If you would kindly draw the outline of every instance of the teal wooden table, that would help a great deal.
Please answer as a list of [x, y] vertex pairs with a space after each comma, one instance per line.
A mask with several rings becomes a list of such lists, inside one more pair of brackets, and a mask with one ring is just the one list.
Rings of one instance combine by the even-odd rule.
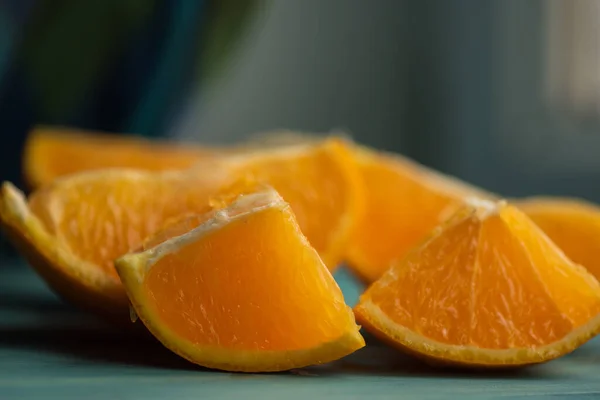
[[[436, 398], [477, 399], [600, 398], [600, 340], [592, 341], [571, 355], [547, 364], [511, 372], [474, 373], [436, 370], [419, 363], [370, 339], [367, 347], [348, 357], [333, 364], [280, 374], [236, 374], [204, 370], [188, 363], [156, 344], [125, 337], [91, 317], [60, 302], [26, 266], [13, 261], [2, 260], [0, 267], [0, 400], [55, 399], [174, 399], [309, 399], [413, 399]], [[360, 289], [344, 270], [336, 274], [349, 302], [355, 302]]]

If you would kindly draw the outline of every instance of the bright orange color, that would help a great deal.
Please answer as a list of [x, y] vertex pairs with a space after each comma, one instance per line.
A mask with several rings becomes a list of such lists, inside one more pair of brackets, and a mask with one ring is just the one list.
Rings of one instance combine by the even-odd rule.
[[[72, 292], [80, 291], [89, 295], [89, 301], [76, 303], [92, 303], [94, 311], [105, 309], [127, 315], [127, 302], [125, 294], [113, 267], [113, 260], [126, 253], [138, 249], [146, 237], [160, 229], [166, 221], [191, 213], [206, 212], [211, 197], [243, 176], [251, 176], [256, 182], [269, 184], [276, 188], [291, 205], [302, 229], [328, 266], [335, 267], [340, 260], [356, 216], [360, 209], [360, 189], [357, 174], [348, 148], [343, 142], [334, 139], [312, 144], [284, 147], [227, 156], [212, 160], [205, 160], [185, 172], [167, 172], [153, 173], [144, 171], [115, 169], [81, 173], [57, 180], [32, 195], [27, 203], [20, 192], [10, 185], [5, 183], [0, 201], [4, 212], [0, 215], [3, 225], [12, 232], [11, 238], [37, 260], [33, 265], [60, 294], [73, 300]], [[67, 279], [70, 285], [62, 284]]]
[[108, 168], [133, 168], [154, 171], [160, 171], [172, 169], [184, 169], [190, 167], [200, 158], [215, 154], [215, 150], [187, 144], [184, 146], [164, 141], [151, 141], [140, 137], [124, 136], [95, 132], [87, 132], [64, 128], [37, 127], [28, 136], [23, 157], [23, 167], [26, 181], [30, 187], [36, 188], [49, 183], [55, 179], [62, 176], [85, 171]]
[[600, 279], [600, 207], [594, 204], [578, 199], [539, 197], [536, 197], [519, 201], [515, 204], [530, 217], [554, 242], [573, 261], [583, 266], [598, 279]]
[[398, 347], [426, 358], [446, 363], [488, 366], [520, 365], [543, 362], [570, 352], [600, 331], [600, 285], [584, 268], [571, 262], [525, 214], [504, 202], [495, 203], [478, 200], [461, 209], [451, 220], [436, 229], [426, 241], [398, 262], [363, 294], [355, 311], [358, 321], [371, 332]]
[[[168, 348], [189, 360], [206, 367], [236, 371], [262, 372], [283, 370], [332, 361], [365, 346], [350, 308], [345, 304], [342, 293], [327, 269], [301, 232], [289, 207], [274, 190], [241, 196], [229, 206], [195, 219], [202, 222], [190, 231], [184, 232], [192, 219], [186, 218], [183, 223], [185, 229], [176, 236], [142, 252], [129, 254], [116, 261], [116, 266], [136, 313], [152, 333]], [[169, 237], [160, 232], [161, 240]]]
[[401, 258], [424, 238], [429, 232], [457, 209], [465, 196], [476, 194], [480, 196], [491, 197], [478, 189], [436, 172], [400, 156], [375, 152], [364, 148], [356, 148], [356, 160], [362, 177], [366, 199], [365, 210], [355, 229], [347, 251], [347, 259], [354, 272], [366, 283], [371, 283], [381, 276], [394, 260]]
[[149, 236], [144, 240], [140, 249], [136, 249], [136, 251], [146, 250], [155, 246], [173, 237], [181, 235], [195, 228], [213, 216], [211, 211], [226, 208], [235, 200], [242, 196], [257, 192], [261, 192], [271, 188], [269, 186], [258, 183], [252, 176], [245, 176], [231, 185], [223, 187], [216, 195], [212, 196], [208, 199], [208, 205], [204, 211], [186, 213], [166, 220], [161, 229]]

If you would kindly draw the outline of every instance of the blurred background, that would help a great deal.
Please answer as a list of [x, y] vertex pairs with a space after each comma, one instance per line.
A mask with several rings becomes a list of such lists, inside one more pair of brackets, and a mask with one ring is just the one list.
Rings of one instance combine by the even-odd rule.
[[504, 195], [560, 194], [600, 201], [600, 130], [600, 2], [593, 0], [326, 0], [89, 0], [0, 0], [0, 120], [1, 124], [0, 179], [21, 183], [20, 156], [26, 135], [34, 124], [55, 124], [88, 129], [210, 143], [229, 143], [254, 133], [281, 128], [323, 133], [342, 129], [364, 144], [405, 154], [428, 165]]

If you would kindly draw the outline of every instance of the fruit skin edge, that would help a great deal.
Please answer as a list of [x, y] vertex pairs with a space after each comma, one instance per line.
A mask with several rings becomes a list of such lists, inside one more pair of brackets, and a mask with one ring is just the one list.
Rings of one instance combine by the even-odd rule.
[[[103, 317], [108, 321], [119, 326], [124, 326], [129, 320], [127, 312], [128, 308], [128, 300], [124, 291], [118, 282], [111, 284], [109, 279], [99, 279], [99, 274], [95, 279], [68, 268], [71, 264], [80, 264], [84, 262], [70, 253], [53, 237], [49, 235], [39, 220], [28, 211], [20, 213], [16, 212], [14, 208], [20, 209], [20, 203], [26, 204], [22, 194], [10, 184], [4, 183], [1, 188], [2, 194], [0, 198], [0, 221], [8, 239], [25, 258], [28, 263], [43, 279], [52, 290], [67, 302], [77, 305], [82, 309]], [[28, 240], [28, 231], [37, 238], [37, 240]], [[88, 269], [95, 270], [94, 266], [88, 265]]]
[[[167, 327], [159, 329], [151, 322], [160, 320], [149, 308], [141, 304], [147, 301], [138, 271], [145, 269], [150, 257], [146, 254], [133, 257], [124, 256], [114, 262], [124, 285], [128, 291], [131, 304], [137, 316], [152, 335], [166, 347], [174, 353], [194, 364], [211, 369], [233, 372], [277, 372], [327, 363], [340, 359], [365, 346], [364, 340], [358, 330], [345, 333], [335, 340], [310, 349], [287, 351], [289, 352], [276, 351], [226, 350], [214, 347], [195, 348], [193, 344], [180, 338]], [[315, 360], [314, 354], [322, 354], [327, 356]], [[263, 362], [266, 360], [279, 359], [279, 362]], [[202, 361], [198, 356], [195, 352], [201, 354]]]
[[[573, 330], [569, 334], [557, 341], [537, 348], [491, 349], [478, 348], [473, 346], [451, 345], [427, 338], [393, 322], [379, 307], [369, 301], [358, 305], [353, 309], [358, 323], [368, 332], [384, 343], [405, 353], [415, 357], [434, 367], [443, 367], [482, 368], [491, 369], [523, 367], [548, 362], [572, 352], [600, 333], [600, 313], [585, 324]], [[377, 318], [372, 318], [374, 313]]]

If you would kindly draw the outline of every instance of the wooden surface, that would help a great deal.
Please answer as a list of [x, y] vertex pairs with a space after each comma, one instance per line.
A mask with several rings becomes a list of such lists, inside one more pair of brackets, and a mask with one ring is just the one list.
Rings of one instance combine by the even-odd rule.
[[[128, 338], [58, 300], [29, 269], [19, 263], [2, 260], [0, 267], [0, 399], [145, 399], [267, 399], [411, 399], [446, 397], [459, 399], [566, 398], [600, 398], [600, 339], [591, 342], [573, 354], [548, 364], [510, 372], [473, 373], [431, 369], [370, 339], [366, 348], [334, 364], [281, 374], [234, 374], [205, 370], [191, 365], [155, 343]], [[335, 274], [350, 302], [354, 302], [360, 289], [345, 271]]]

